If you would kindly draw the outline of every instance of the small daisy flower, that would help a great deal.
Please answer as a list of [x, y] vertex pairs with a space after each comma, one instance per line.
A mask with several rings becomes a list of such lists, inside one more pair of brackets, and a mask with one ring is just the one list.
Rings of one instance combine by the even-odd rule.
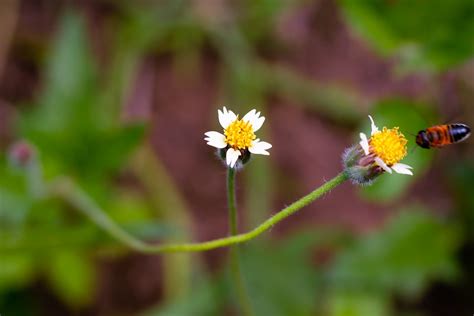
[[397, 127], [390, 129], [385, 127], [380, 131], [376, 125], [372, 117], [368, 115], [371, 122], [371, 135], [369, 139], [364, 133], [360, 133], [360, 139], [359, 146], [357, 145], [347, 149], [343, 156], [343, 163], [346, 171], [354, 182], [358, 184], [370, 184], [376, 177], [384, 172], [392, 173], [394, 171], [399, 174], [412, 175], [411, 166], [399, 162], [407, 155], [407, 140]]
[[241, 119], [233, 112], [223, 107], [222, 111], [218, 109], [218, 116], [219, 122], [223, 129], [223, 133], [211, 131], [205, 133], [207, 144], [213, 147], [218, 148], [222, 157], [230, 168], [239, 167], [248, 161], [250, 154], [254, 154], [269, 155], [268, 149], [272, 147], [270, 143], [262, 141], [256, 137], [255, 132], [261, 128], [266, 118], [262, 116], [254, 109], [250, 111]]

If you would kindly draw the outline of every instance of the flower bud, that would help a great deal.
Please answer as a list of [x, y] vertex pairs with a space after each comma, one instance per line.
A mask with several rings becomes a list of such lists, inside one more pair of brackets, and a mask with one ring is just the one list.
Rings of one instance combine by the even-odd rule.
[[371, 185], [379, 175], [381, 175], [384, 171], [381, 167], [376, 164], [373, 155], [365, 155], [364, 151], [360, 145], [355, 145], [346, 149], [342, 156], [342, 161], [344, 169], [349, 178], [354, 184], [361, 185]]
[[8, 155], [10, 163], [14, 166], [24, 168], [30, 165], [35, 157], [36, 153], [35, 148], [31, 144], [24, 140], [20, 140], [11, 145], [8, 151]]

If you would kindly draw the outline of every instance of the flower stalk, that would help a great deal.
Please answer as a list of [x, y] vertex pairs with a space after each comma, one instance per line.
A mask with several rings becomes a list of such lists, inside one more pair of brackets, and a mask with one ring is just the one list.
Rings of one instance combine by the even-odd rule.
[[235, 169], [228, 167], [227, 170], [227, 197], [228, 201], [229, 221], [229, 231], [231, 236], [235, 236], [238, 232], [237, 223], [237, 212], [236, 208], [235, 189]]
[[[230, 264], [232, 281], [238, 298], [240, 307], [244, 315], [250, 316], [254, 314], [248, 293], [246, 289], [241, 267], [239, 249], [237, 245], [233, 245], [230, 249]], [[230, 236], [234, 236], [238, 234], [237, 211], [235, 193], [235, 176], [236, 172], [234, 168], [228, 167], [227, 170], [227, 192], [229, 216], [229, 230]]]
[[252, 240], [265, 232], [273, 226], [311, 203], [347, 180], [349, 176], [344, 172], [342, 172], [335, 177], [272, 216], [255, 228], [245, 233], [235, 235], [203, 242], [189, 243], [169, 243], [156, 245], [150, 244], [136, 238], [124, 230], [118, 225], [83, 191], [68, 178], [60, 178], [48, 184], [47, 189], [47, 196], [61, 198], [86, 216], [95, 224], [115, 239], [132, 249], [139, 252], [146, 253], [200, 252], [240, 244]]

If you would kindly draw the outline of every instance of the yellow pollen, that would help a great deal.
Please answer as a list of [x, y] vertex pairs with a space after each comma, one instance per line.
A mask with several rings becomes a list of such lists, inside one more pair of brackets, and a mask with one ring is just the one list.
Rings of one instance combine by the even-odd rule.
[[388, 166], [392, 166], [402, 160], [407, 154], [407, 146], [406, 148], [407, 141], [403, 134], [399, 132], [399, 128], [387, 129], [385, 126], [382, 131], [377, 132], [370, 138], [369, 142], [371, 150], [374, 154], [383, 160]]
[[237, 119], [229, 125], [224, 131], [224, 135], [226, 136], [226, 143], [235, 149], [245, 149], [251, 146], [252, 141], [256, 139], [256, 135], [254, 134], [252, 125], [249, 123], [242, 120]]

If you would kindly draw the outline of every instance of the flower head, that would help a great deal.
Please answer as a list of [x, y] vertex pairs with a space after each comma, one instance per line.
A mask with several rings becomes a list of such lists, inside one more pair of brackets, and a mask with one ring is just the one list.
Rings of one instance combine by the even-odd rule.
[[399, 127], [389, 129], [385, 127], [380, 131], [375, 124], [373, 118], [369, 115], [371, 123], [371, 135], [369, 139], [364, 133], [360, 133], [360, 139], [359, 146], [354, 146], [350, 148], [344, 153], [343, 158], [344, 167], [353, 181], [359, 184], [370, 184], [373, 179], [384, 172], [392, 173], [394, 171], [400, 174], [413, 175], [410, 166], [399, 162], [407, 155], [407, 141], [403, 134], [399, 132]]
[[251, 154], [269, 155], [268, 149], [272, 147], [270, 143], [262, 141], [256, 137], [255, 132], [259, 130], [264, 123], [265, 117], [261, 116], [259, 112], [254, 109], [250, 111], [241, 119], [233, 112], [223, 107], [222, 111], [218, 109], [218, 116], [219, 122], [223, 129], [223, 133], [213, 131], [205, 132], [207, 144], [219, 149], [222, 157], [225, 158], [226, 164], [233, 169], [240, 160], [240, 165], [246, 162], [249, 158]]

